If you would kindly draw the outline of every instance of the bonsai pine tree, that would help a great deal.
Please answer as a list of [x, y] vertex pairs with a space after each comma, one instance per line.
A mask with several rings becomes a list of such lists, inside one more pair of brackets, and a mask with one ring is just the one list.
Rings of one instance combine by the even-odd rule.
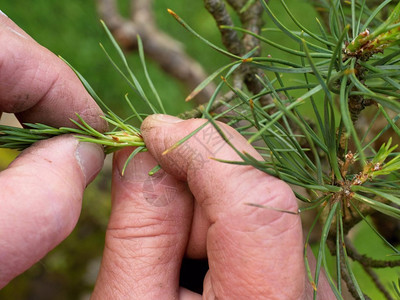
[[[255, 202], [249, 204], [261, 208], [302, 215], [305, 211], [314, 211], [314, 217], [305, 240], [305, 249], [309, 248], [311, 234], [319, 225], [320, 233], [315, 251], [317, 264], [315, 272], [310, 269], [306, 249], [304, 253], [310, 283], [316, 298], [319, 276], [323, 268], [338, 300], [343, 298], [344, 282], [355, 299], [367, 299], [353, 270], [353, 261], [359, 263], [387, 300], [400, 296], [400, 288], [397, 278], [381, 279], [374, 269], [400, 266], [399, 251], [375, 225], [372, 216], [379, 212], [379, 218], [389, 222], [397, 222], [400, 218], [400, 154], [397, 147], [400, 135], [398, 124], [400, 108], [399, 93], [400, 61], [400, 3], [392, 6], [391, 1], [384, 1], [376, 5], [365, 0], [337, 1], [310, 1], [319, 9], [321, 18], [316, 20], [319, 30], [313, 31], [302, 25], [302, 21], [296, 18], [285, 0], [279, 0], [281, 10], [285, 11], [296, 28], [291, 29], [277, 17], [267, 1], [227, 1], [239, 18], [240, 26], [235, 26], [223, 1], [203, 1], [217, 23], [225, 49], [212, 43], [197, 33], [173, 10], [168, 11], [182, 26], [209, 47], [230, 58], [230, 63], [221, 66], [199, 84], [185, 100], [191, 100], [213, 82], [216, 86], [207, 103], [180, 116], [184, 118], [205, 117], [232, 147], [228, 139], [218, 127], [217, 119], [226, 122], [247, 138], [262, 155], [263, 161], [237, 150], [241, 161], [227, 161], [220, 159], [221, 163], [246, 164], [279, 178], [293, 186], [297, 197], [302, 202], [299, 211], [284, 211], [277, 207], [262, 207]], [[101, 133], [93, 129], [79, 116], [71, 122], [71, 127], [55, 128], [42, 124], [24, 124], [24, 128], [0, 126], [0, 146], [22, 150], [39, 140], [66, 133], [72, 133], [84, 141], [102, 144], [107, 154], [127, 146], [136, 146], [127, 163], [136, 153], [147, 150], [138, 128], [130, 124], [131, 119], [141, 122], [146, 115], [136, 111], [134, 102], [125, 96], [127, 105], [131, 110], [131, 116], [118, 116], [108, 108], [85, 79], [75, 70], [83, 83], [96, 101], [104, 108], [105, 117], [113, 131]], [[144, 46], [139, 36], [137, 42], [142, 69], [146, 75], [151, 95], [147, 94], [136, 77], [112, 33], [103, 22], [104, 27], [121, 62], [113, 61], [107, 51], [103, 49], [117, 71], [133, 90], [136, 98], [146, 102], [151, 113], [166, 113], [161, 99], [147, 71]], [[378, 259], [372, 258], [371, 254], [360, 254], [349, 235], [350, 230], [361, 222], [366, 223], [383, 242], [394, 259], [385, 256]], [[288, 47], [269, 38], [269, 32], [279, 32], [282, 38], [292, 40], [296, 46]], [[278, 49], [284, 56], [267, 54], [270, 47]], [[191, 136], [176, 143], [177, 147]], [[267, 26], [263, 26], [263, 15]]]

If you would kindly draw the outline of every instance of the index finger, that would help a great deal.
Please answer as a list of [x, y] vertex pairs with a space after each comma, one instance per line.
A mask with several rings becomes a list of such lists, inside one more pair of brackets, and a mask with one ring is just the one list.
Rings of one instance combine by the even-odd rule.
[[102, 111], [88, 93], [72, 70], [60, 59], [48, 50], [38, 44], [4, 14], [0, 14], [0, 43], [2, 47], [0, 54], [0, 112], [14, 113], [21, 122], [43, 123], [57, 127], [64, 126], [71, 126], [70, 118], [75, 119], [77, 113], [93, 127], [99, 130], [106, 130], [106, 123], [100, 118]]
[[[283, 182], [250, 166], [223, 163], [210, 159], [210, 157], [236, 161], [241, 160], [237, 153], [224, 141], [212, 125], [207, 126], [179, 147], [163, 155], [165, 150], [203, 124], [205, 120], [192, 120], [182, 121], [176, 118], [160, 115], [156, 115], [147, 118], [142, 125], [142, 133], [148, 149], [166, 172], [186, 181], [197, 202], [198, 206], [203, 212], [196, 215], [202, 217], [210, 224], [202, 237], [206, 244], [208, 259], [210, 268], [204, 284], [204, 290], [212, 289], [214, 294], [218, 298], [238, 299], [244, 297], [256, 298], [268, 296], [275, 299], [299, 299], [304, 288], [305, 280], [301, 224], [299, 216], [266, 209], [257, 208], [245, 204], [253, 203], [291, 211], [297, 211], [297, 202], [291, 189]], [[247, 142], [243, 137], [232, 128], [224, 124], [219, 125], [237, 149], [251, 154], [258, 159], [262, 158]], [[194, 219], [192, 223], [204, 225], [205, 222]], [[202, 245], [195, 236], [191, 240], [197, 240], [196, 245]], [[192, 233], [199, 229], [192, 228]]]

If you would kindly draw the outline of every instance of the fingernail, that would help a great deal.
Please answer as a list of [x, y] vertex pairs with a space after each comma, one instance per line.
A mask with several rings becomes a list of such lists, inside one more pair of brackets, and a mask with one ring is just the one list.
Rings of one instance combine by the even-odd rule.
[[95, 177], [101, 169], [103, 165], [105, 155], [101, 146], [92, 143], [84, 142], [80, 142], [77, 147], [75, 153], [76, 158], [79, 165], [85, 177], [86, 181], [87, 186]]
[[1, 10], [0, 9], [0, 14], [4, 16], [9, 17]]
[[27, 37], [17, 31], [12, 28], [8, 26], [6, 28], [11, 32], [18, 36], [23, 38], [26, 39], [27, 39]]
[[182, 122], [183, 120], [179, 118], [173, 116], [161, 114], [156, 114], [151, 116], [152, 119], [158, 121], [171, 124]]

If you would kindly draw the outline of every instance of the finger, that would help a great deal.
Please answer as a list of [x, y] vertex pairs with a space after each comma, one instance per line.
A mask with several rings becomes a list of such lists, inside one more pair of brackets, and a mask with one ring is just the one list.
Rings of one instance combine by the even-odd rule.
[[194, 300], [209, 299], [213, 299], [211, 298], [201, 298], [203, 297], [199, 294], [193, 292], [184, 288], [180, 288], [179, 299], [182, 300]]
[[[180, 146], [164, 155], [163, 152], [204, 123], [204, 120], [192, 120], [184, 121], [168, 116], [156, 115], [147, 118], [142, 125], [142, 134], [149, 151], [167, 173], [186, 181], [198, 204], [202, 208], [205, 221], [211, 224], [203, 237], [192, 236], [190, 241], [196, 240], [197, 246], [203, 244], [207, 249], [209, 264], [209, 286], [203, 287], [207, 291], [211, 288], [215, 296], [236, 299], [247, 297], [254, 299], [267, 295], [272, 298], [283, 299], [298, 299], [303, 291], [305, 276], [303, 262], [303, 253], [301, 225], [299, 216], [268, 209], [256, 208], [245, 203], [252, 203], [297, 212], [296, 200], [291, 190], [285, 183], [250, 166], [223, 163], [210, 159], [210, 157], [236, 161], [241, 160], [236, 152], [225, 143], [213, 126], [209, 125]], [[223, 124], [219, 124], [233, 145], [240, 151], [245, 151], [260, 160], [260, 155], [233, 129]]]
[[115, 153], [112, 189], [112, 209], [107, 230], [105, 246], [101, 267], [92, 299], [177, 299], [179, 292], [179, 270], [187, 242], [192, 214], [192, 197], [185, 184], [168, 175], [163, 170], [150, 177], [147, 173], [157, 164], [149, 153], [139, 153], [129, 164], [123, 176], [121, 171], [130, 153], [129, 149]]
[[24, 271], [39, 260], [66, 237], [72, 231], [79, 217], [83, 190], [92, 180], [102, 167], [104, 156], [102, 148], [96, 145], [87, 143], [80, 143], [74, 138], [70, 136], [63, 136], [37, 143], [25, 151], [4, 171], [0, 173], [0, 288], [7, 284], [10, 280]]
[[33, 40], [27, 33], [18, 26], [2, 11], [0, 11], [0, 24], [5, 26], [6, 29], [22, 37], [23, 38]]
[[58, 127], [72, 125], [69, 118], [76, 119], [76, 113], [98, 130], [105, 130], [106, 126], [105, 121], [98, 117], [103, 114], [100, 109], [84, 88], [75, 74], [68, 66], [52, 53], [38, 44], [8, 18], [0, 13], [0, 43], [2, 47], [0, 54], [0, 112], [16, 113], [21, 122], [39, 122]]

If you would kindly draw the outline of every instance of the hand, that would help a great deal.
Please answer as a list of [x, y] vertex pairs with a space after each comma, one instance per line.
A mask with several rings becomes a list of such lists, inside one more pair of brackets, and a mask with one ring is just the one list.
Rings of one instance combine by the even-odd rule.
[[[257, 203], [294, 211], [297, 207], [293, 194], [284, 183], [250, 167], [223, 164], [209, 159], [209, 156], [236, 160], [237, 156], [229, 146], [223, 144], [215, 131], [211, 133], [211, 140], [199, 134], [199, 139], [190, 139], [186, 144], [164, 156], [162, 152], [201, 124], [202, 120], [192, 120], [178, 123], [176, 118], [156, 116], [147, 119], [142, 126], [143, 135], [151, 153], [141, 153], [130, 164], [125, 175], [121, 176], [122, 166], [129, 154], [129, 149], [117, 153], [114, 160], [112, 213], [109, 223], [103, 260], [93, 298], [110, 299], [130, 298], [147, 299], [171, 299], [175, 298], [196, 299], [200, 296], [178, 287], [179, 270], [183, 256], [198, 258], [208, 257], [210, 268], [204, 283], [204, 298], [276, 298], [300, 299], [310, 295], [310, 289], [305, 288], [306, 283], [302, 257], [301, 223], [298, 216], [249, 206], [245, 203]], [[41, 142], [22, 153], [0, 176], [0, 288], [31, 266], [66, 237], [74, 227], [79, 215], [83, 190], [101, 168], [103, 157], [102, 149], [95, 145], [79, 142], [69, 135]], [[71, 125], [70, 120], [77, 112], [97, 130], [105, 130], [105, 124], [98, 116], [102, 113], [70, 69], [56, 57], [36, 43], [7, 17], [0, 15], [0, 42], [3, 46], [0, 52], [0, 112], [15, 113], [21, 122], [40, 122], [55, 126]], [[236, 131], [222, 124], [237, 147], [259, 158], [256, 152]], [[164, 169], [151, 178], [146, 174], [158, 161]]]
[[[104, 155], [101, 147], [92, 144], [80, 143], [72, 136], [63, 136], [38, 143], [25, 151], [4, 171], [0, 175], [0, 288], [7, 284], [10, 280], [27, 269], [69, 235], [79, 218], [83, 190], [91, 181], [102, 167]], [[15, 113], [20, 122], [39, 122], [54, 126], [71, 126], [70, 118], [75, 118], [75, 112], [79, 114], [96, 129], [105, 131], [106, 125], [99, 116], [102, 112], [89, 95], [73, 72], [57, 57], [39, 45], [5, 15], [0, 15], [0, 112]]]
[[[209, 270], [205, 278], [203, 299], [311, 299], [312, 289], [306, 278], [303, 257], [304, 248], [300, 216], [246, 205], [252, 203], [297, 212], [297, 202], [291, 189], [283, 182], [252, 167], [223, 163], [210, 159], [210, 157], [236, 161], [240, 160], [237, 154], [222, 139], [210, 124], [179, 147], [163, 155], [164, 151], [205, 122], [199, 119], [183, 121], [177, 118], [163, 115], [156, 115], [147, 118], [142, 125], [142, 134], [150, 152], [137, 155], [129, 164], [123, 177], [121, 170], [131, 150], [123, 150], [115, 154], [112, 189], [112, 210], [106, 235], [106, 241], [101, 268], [92, 299], [201, 299], [201, 296], [179, 287], [179, 272], [183, 256], [194, 258], [208, 258]], [[260, 160], [260, 156], [241, 135], [227, 125], [220, 124], [232, 143], [241, 151], [245, 151]], [[319, 299], [334, 299], [325, 280], [321, 279], [319, 286]], [[151, 177], [147, 173], [159, 162], [163, 169]]]

